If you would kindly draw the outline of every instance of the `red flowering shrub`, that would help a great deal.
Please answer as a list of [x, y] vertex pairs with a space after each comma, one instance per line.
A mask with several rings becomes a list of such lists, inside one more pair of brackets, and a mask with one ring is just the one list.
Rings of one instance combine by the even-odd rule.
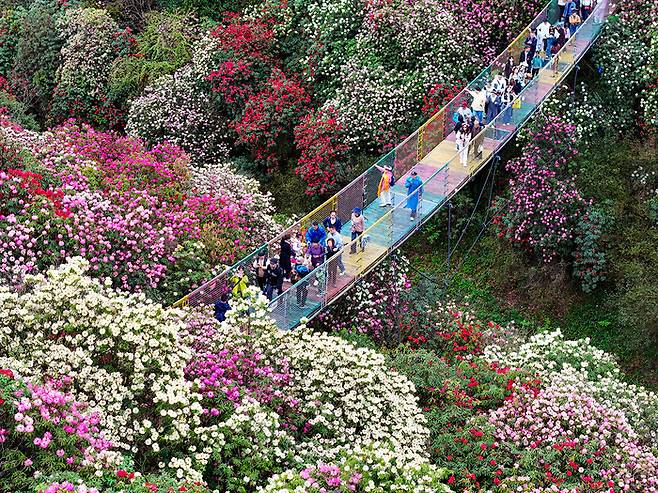
[[230, 112], [239, 114], [249, 98], [257, 89], [258, 84], [269, 76], [273, 67], [277, 67], [277, 62], [273, 52], [275, 43], [272, 20], [255, 19], [245, 20], [236, 14], [227, 14], [223, 24], [214, 29], [211, 33], [216, 49], [212, 56], [214, 69], [205, 77], [211, 84], [212, 90], [223, 97], [223, 103], [229, 107]]
[[325, 110], [320, 109], [305, 116], [301, 123], [294, 128], [295, 143], [300, 153], [296, 173], [302, 177], [307, 184], [306, 194], [312, 195], [327, 193], [335, 187], [337, 174], [335, 163], [349, 151], [349, 147], [341, 141], [342, 126], [337, 120], [336, 110], [331, 107]]
[[275, 69], [261, 91], [251, 96], [248, 100], [242, 117], [236, 121], [232, 125], [238, 135], [239, 140], [251, 150], [253, 157], [267, 164], [270, 171], [278, 162], [278, 156], [287, 154], [293, 132], [293, 126], [302, 116], [310, 103], [310, 96], [302, 85], [294, 78], [289, 78], [282, 71]]
[[[449, 308], [444, 311], [436, 311], [428, 314], [429, 318], [421, 323], [407, 323], [404, 328], [405, 340], [412, 350], [422, 349], [433, 352], [441, 359], [448, 362], [463, 360], [467, 355], [480, 355], [482, 350], [483, 327], [467, 313]], [[494, 330], [495, 326], [491, 321], [488, 327]], [[413, 321], [417, 319], [412, 315], [411, 320]]]
[[275, 62], [274, 52], [275, 40], [273, 29], [274, 19], [253, 19], [245, 20], [237, 13], [227, 13], [222, 24], [217, 27], [211, 32], [211, 36], [217, 40], [222, 51], [236, 59], [257, 60], [269, 64]]
[[430, 117], [440, 110], [457, 95], [466, 84], [465, 83], [451, 84], [444, 84], [438, 83], [423, 98], [422, 112], [426, 117]]
[[497, 408], [512, 397], [517, 390], [528, 388], [536, 390], [539, 383], [531, 374], [525, 371], [499, 367], [477, 358], [467, 361], [449, 363], [428, 350], [421, 349], [413, 351], [403, 350], [394, 355], [390, 362], [393, 368], [406, 376], [414, 383], [420, 406], [424, 411], [431, 434], [431, 454], [436, 464], [453, 470], [459, 465], [451, 462], [457, 454], [455, 448], [483, 436], [482, 431], [470, 429], [468, 424], [472, 418]]

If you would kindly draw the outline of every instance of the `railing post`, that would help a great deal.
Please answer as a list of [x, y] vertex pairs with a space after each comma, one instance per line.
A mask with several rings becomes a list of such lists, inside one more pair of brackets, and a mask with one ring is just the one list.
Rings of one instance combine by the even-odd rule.
[[450, 200], [447, 204], [448, 214], [448, 221], [447, 244], [447, 260], [448, 270], [450, 269], [451, 255], [451, 234], [452, 210], [453, 206]]

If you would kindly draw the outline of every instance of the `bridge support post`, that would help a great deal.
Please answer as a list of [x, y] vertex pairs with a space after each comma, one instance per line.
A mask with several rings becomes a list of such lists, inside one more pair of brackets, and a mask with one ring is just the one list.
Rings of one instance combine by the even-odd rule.
[[451, 226], [452, 218], [451, 220], [452, 213], [451, 213], [453, 206], [451, 201], [447, 202], [448, 215], [448, 219], [447, 242], [447, 262], [448, 270], [450, 270], [451, 254]]

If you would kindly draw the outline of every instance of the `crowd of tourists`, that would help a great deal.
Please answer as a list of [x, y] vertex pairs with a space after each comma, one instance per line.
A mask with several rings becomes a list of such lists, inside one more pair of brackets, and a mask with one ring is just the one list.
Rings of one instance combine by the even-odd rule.
[[[453, 116], [456, 148], [462, 166], [467, 167], [470, 153], [477, 160], [482, 159], [485, 134], [482, 129], [501, 115], [500, 124], [511, 124], [515, 107], [520, 107], [519, 95], [547, 64], [551, 63], [555, 74], [558, 70], [559, 52], [569, 39], [589, 16], [594, 8], [594, 0], [558, 0], [560, 12], [559, 21], [554, 25], [545, 19], [524, 39], [524, 48], [517, 60], [511, 55], [499, 72], [486, 84], [467, 91], [472, 97], [472, 102], [464, 101]], [[280, 253], [268, 260], [265, 252], [258, 253], [251, 266], [256, 283], [263, 294], [270, 300], [282, 294], [285, 283], [297, 284], [296, 299], [299, 307], [306, 306], [310, 282], [305, 280], [317, 267], [334, 258], [324, 270], [318, 271], [312, 284], [318, 288], [317, 297], [323, 297], [325, 288], [336, 287], [338, 276], [345, 275], [346, 270], [342, 257], [344, 242], [342, 234], [343, 223], [334, 209], [322, 222], [314, 221], [305, 233], [286, 234], [280, 241]], [[413, 168], [405, 183], [407, 191], [406, 208], [411, 209], [410, 220], [416, 221], [423, 193], [423, 181]], [[366, 220], [360, 208], [353, 208], [349, 228], [351, 240], [349, 254], [355, 254], [359, 250], [364, 251], [367, 239], [364, 235]], [[392, 207], [395, 178], [392, 166], [375, 166], [381, 173], [377, 192], [380, 207]], [[231, 297], [243, 297], [250, 280], [243, 266], [239, 266], [230, 278]], [[215, 303], [215, 316], [222, 321], [230, 308], [228, 293]]]
[[[334, 209], [322, 222], [313, 221], [303, 236], [301, 232], [285, 235], [281, 238], [279, 255], [268, 259], [265, 251], [259, 251], [251, 266], [256, 285], [270, 301], [284, 291], [284, 283], [297, 284], [296, 292], [297, 304], [301, 307], [306, 306], [310, 282], [303, 280], [319, 266], [331, 259], [336, 259], [327, 265], [326, 271], [318, 271], [312, 284], [317, 287], [319, 297], [323, 297], [325, 287], [337, 287], [338, 276], [344, 276], [346, 271], [341, 251], [345, 245], [343, 237], [343, 223]], [[355, 254], [359, 250], [364, 251], [367, 240], [363, 235], [366, 228], [365, 219], [360, 208], [354, 208], [351, 214], [349, 230], [351, 238], [350, 254]], [[229, 280], [232, 299], [243, 297], [249, 284], [249, 279], [244, 266], [239, 266]], [[215, 304], [215, 315], [218, 320], [224, 320], [226, 312], [230, 309], [229, 297], [226, 293]]]
[[[540, 70], [550, 63], [555, 76], [558, 72], [560, 51], [577, 29], [590, 15], [594, 7], [594, 0], [559, 0], [560, 11], [559, 22], [553, 25], [547, 19], [540, 23], [524, 40], [524, 50], [520, 53], [518, 60], [510, 56], [498, 74], [488, 83], [467, 91], [472, 97], [471, 104], [464, 100], [459, 108], [453, 115], [456, 148], [462, 166], [467, 167], [470, 154], [478, 161], [483, 155], [485, 133], [482, 129], [501, 115], [498, 122], [502, 125], [512, 124], [514, 108], [520, 108], [521, 102], [520, 96], [525, 86], [538, 76]], [[493, 128], [494, 138], [500, 130]]]

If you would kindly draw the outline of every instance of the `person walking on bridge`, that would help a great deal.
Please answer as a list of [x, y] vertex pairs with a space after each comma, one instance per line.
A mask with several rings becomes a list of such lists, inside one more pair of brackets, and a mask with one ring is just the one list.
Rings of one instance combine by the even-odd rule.
[[470, 147], [471, 133], [469, 125], [466, 123], [464, 123], [461, 129], [457, 132], [456, 137], [456, 148], [459, 154], [461, 165], [467, 168], [468, 164], [468, 155]]
[[[360, 208], [354, 208], [351, 217], [351, 238], [352, 242], [350, 250], [351, 255], [357, 253], [357, 242], [353, 241], [362, 236], [365, 229], [365, 219]], [[361, 244], [361, 251], [363, 251], [363, 245]]]
[[342, 227], [342, 222], [338, 216], [336, 210], [332, 210], [327, 218], [323, 222], [323, 226], [327, 232], [332, 226], [340, 234]]
[[323, 246], [325, 245], [326, 239], [326, 231], [319, 225], [318, 221], [313, 221], [312, 226], [307, 231], [305, 237], [307, 245], [310, 246], [314, 242], [316, 242]]
[[472, 130], [472, 145], [474, 157], [477, 160], [481, 159], [483, 154], [484, 148], [484, 144], [485, 132], [482, 131], [483, 129], [479, 122], [476, 120], [474, 120]]
[[284, 273], [284, 280], [289, 281], [292, 269], [292, 258], [293, 254], [292, 249], [290, 242], [290, 234], [285, 234], [280, 242], [280, 265]]
[[393, 176], [392, 169], [389, 165], [383, 167], [376, 165], [374, 166], [382, 173], [380, 181], [378, 187], [377, 194], [380, 199], [380, 207], [392, 206], [392, 200], [391, 189], [394, 180]]
[[422, 185], [422, 181], [414, 169], [406, 180], [405, 185], [408, 191], [408, 196], [406, 206], [407, 208], [411, 209], [411, 213], [410, 220], [413, 221], [416, 219], [419, 203], [422, 197], [423, 190]]
[[257, 283], [260, 289], [263, 293], [265, 292], [267, 261], [265, 252], [260, 251], [257, 256], [253, 263], [253, 267], [256, 277]]
[[592, 12], [593, 2], [592, 0], [581, 0], [580, 4], [581, 8], [581, 14], [582, 22], [585, 22], [591, 13]]
[[266, 275], [265, 294], [270, 302], [273, 298], [274, 290], [276, 289], [278, 297], [282, 292], [284, 272], [279, 265], [278, 258], [272, 257], [266, 271]]
[[246, 293], [247, 288], [249, 283], [249, 279], [246, 275], [242, 266], [239, 266], [234, 274], [230, 279], [231, 285], [232, 287], [231, 292], [233, 298], [243, 298]]
[[[341, 250], [343, 248], [344, 244], [343, 240], [340, 234], [335, 227], [330, 225], [328, 229], [327, 243], [330, 239], [333, 240], [334, 245], [337, 250]], [[341, 276], [345, 274], [345, 267], [342, 258], [342, 254], [338, 254], [337, 263]]]

